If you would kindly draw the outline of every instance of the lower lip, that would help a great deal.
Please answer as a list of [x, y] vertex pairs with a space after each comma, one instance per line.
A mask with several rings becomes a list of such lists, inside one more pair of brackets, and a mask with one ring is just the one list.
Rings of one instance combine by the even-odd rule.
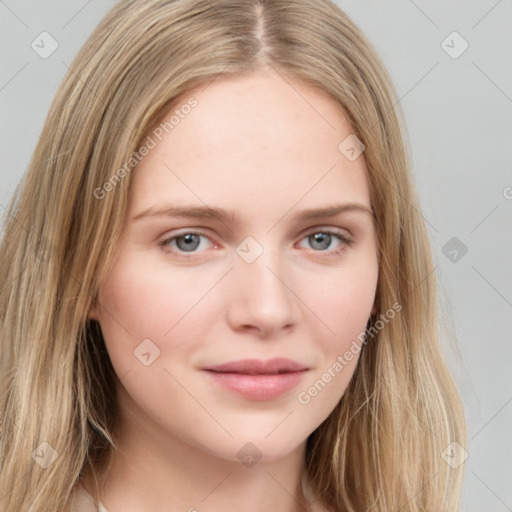
[[294, 388], [299, 384], [307, 370], [304, 371], [290, 372], [278, 374], [271, 374], [253, 375], [233, 373], [224, 373], [220, 372], [206, 371], [214, 381], [227, 388], [249, 399], [262, 401], [275, 399]]

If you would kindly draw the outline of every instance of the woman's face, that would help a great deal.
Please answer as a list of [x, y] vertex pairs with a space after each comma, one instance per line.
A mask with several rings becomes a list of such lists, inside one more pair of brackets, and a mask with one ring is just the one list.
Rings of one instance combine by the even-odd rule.
[[378, 272], [377, 249], [364, 158], [340, 107], [322, 92], [271, 72], [259, 72], [243, 78], [220, 78], [185, 95], [146, 141], [148, 151], [133, 173], [129, 211], [118, 258], [100, 290], [98, 307], [90, 312], [100, 323], [108, 352], [120, 382], [120, 404], [134, 422], [139, 422], [173, 443], [184, 443], [225, 459], [259, 458], [275, 460], [303, 446], [308, 435], [326, 419], [341, 398], [355, 370], [360, 342], [374, 303]]

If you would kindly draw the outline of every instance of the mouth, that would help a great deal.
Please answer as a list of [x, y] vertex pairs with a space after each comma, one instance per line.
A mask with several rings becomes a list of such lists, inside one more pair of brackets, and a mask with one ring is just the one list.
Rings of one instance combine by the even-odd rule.
[[305, 373], [309, 372], [309, 367], [295, 361], [284, 358], [275, 358], [268, 360], [249, 359], [231, 362], [204, 368], [204, 370], [215, 383], [248, 399], [261, 401], [272, 400], [281, 396], [297, 386], [301, 381]]
[[221, 373], [234, 373], [250, 375], [273, 375], [285, 373], [304, 371], [310, 369], [306, 366], [291, 359], [281, 358], [275, 358], [270, 360], [248, 359], [231, 362], [205, 368], [206, 371]]

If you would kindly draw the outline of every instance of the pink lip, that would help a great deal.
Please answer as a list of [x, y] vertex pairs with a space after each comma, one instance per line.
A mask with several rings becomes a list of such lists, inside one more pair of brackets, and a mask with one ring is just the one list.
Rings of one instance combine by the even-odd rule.
[[212, 379], [221, 385], [249, 399], [262, 401], [275, 399], [298, 385], [304, 374], [309, 368], [297, 362], [283, 358], [275, 358], [268, 360], [249, 359], [226, 363], [210, 367], [204, 369]]

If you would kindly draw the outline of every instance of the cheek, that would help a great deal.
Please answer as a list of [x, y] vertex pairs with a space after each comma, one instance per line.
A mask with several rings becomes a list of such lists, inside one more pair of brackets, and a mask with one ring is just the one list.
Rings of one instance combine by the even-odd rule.
[[317, 424], [327, 418], [343, 396], [354, 374], [360, 354], [364, 334], [374, 301], [378, 274], [378, 267], [376, 261], [370, 260], [366, 264], [356, 265], [339, 270], [332, 279], [314, 293], [310, 293], [307, 299], [312, 306], [311, 308], [322, 321], [316, 330], [317, 336], [312, 335], [320, 357], [314, 373], [299, 391], [296, 398], [300, 408], [310, 418], [315, 419]]
[[[161, 352], [162, 357], [171, 347], [173, 353], [192, 350], [194, 345], [190, 340], [199, 339], [200, 322], [191, 322], [196, 310], [200, 310], [202, 319], [208, 322], [207, 315], [215, 313], [202, 306], [215, 279], [209, 279], [203, 275], [196, 278], [189, 273], [178, 270], [172, 272], [140, 261], [134, 256], [126, 256], [119, 260], [102, 286], [100, 293], [99, 319], [105, 342], [113, 363], [120, 373], [133, 366], [137, 361], [134, 357], [134, 352], [144, 340], [150, 340]], [[146, 341], [147, 346], [153, 346]]]
[[325, 343], [325, 348], [330, 352], [342, 349], [346, 344], [350, 345], [351, 340], [365, 330], [374, 303], [378, 276], [378, 266], [376, 258], [365, 258], [344, 267], [333, 269], [332, 274], [324, 277], [321, 281], [321, 285], [312, 280], [315, 285], [303, 289], [304, 302], [309, 305], [318, 318], [324, 325], [325, 335], [321, 337]]

